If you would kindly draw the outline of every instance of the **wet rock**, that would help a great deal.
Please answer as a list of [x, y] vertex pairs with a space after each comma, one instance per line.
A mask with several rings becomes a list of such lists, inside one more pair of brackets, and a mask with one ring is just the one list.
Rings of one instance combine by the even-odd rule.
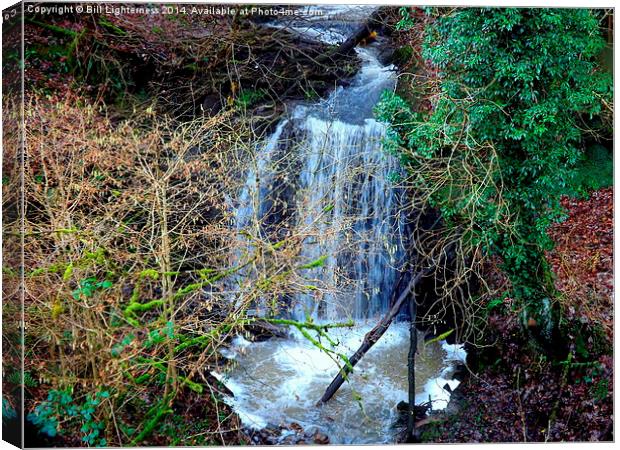
[[452, 378], [461, 382], [465, 380], [468, 373], [467, 370], [466, 366], [463, 364], [458, 364], [455, 368]]
[[390, 47], [384, 47], [380, 52], [378, 56], [378, 58], [379, 62], [383, 65], [388, 65], [393, 64], [394, 60], [394, 49]]
[[253, 445], [325, 445], [331, 443], [328, 435], [315, 428], [310, 431], [304, 429], [299, 423], [293, 422], [288, 424], [275, 425], [270, 423], [263, 429], [257, 430], [244, 428], [244, 432]]
[[201, 104], [201, 109], [203, 113], [207, 116], [213, 116], [220, 112], [223, 107], [221, 99], [219, 95], [215, 94], [210, 94], [205, 97]]
[[313, 442], [317, 444], [324, 445], [329, 444], [330, 442], [329, 438], [326, 434], [322, 433], [318, 431], [314, 433], [313, 438]]
[[290, 429], [299, 433], [303, 433], [304, 431], [303, 427], [299, 424], [295, 422], [294, 422], [289, 425], [289, 429]]
[[280, 326], [261, 320], [256, 320], [245, 326], [245, 338], [254, 342], [261, 342], [273, 338], [284, 338], [288, 336], [288, 330], [286, 327]]
[[261, 443], [269, 445], [274, 445], [279, 444], [281, 431], [277, 427], [269, 426], [259, 431], [260, 439]]
[[459, 385], [450, 395], [450, 399], [444, 411], [445, 415], [454, 415], [458, 414], [459, 410], [461, 409], [462, 405], [465, 400], [461, 387], [463, 385]]

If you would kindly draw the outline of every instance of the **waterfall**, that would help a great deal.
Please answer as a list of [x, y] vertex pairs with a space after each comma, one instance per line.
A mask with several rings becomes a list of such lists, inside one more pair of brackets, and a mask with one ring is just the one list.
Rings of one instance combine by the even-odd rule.
[[247, 176], [235, 212], [235, 225], [238, 232], [246, 228], [262, 221], [263, 217], [267, 212], [265, 210], [265, 203], [269, 193], [269, 186], [272, 181], [273, 170], [270, 166], [273, 154], [277, 147], [285, 126], [288, 124], [288, 120], [284, 119], [278, 125], [273, 133], [264, 145], [259, 146], [256, 157], [256, 164], [248, 168]]
[[[296, 318], [302, 319], [308, 315], [316, 319], [365, 318], [380, 314], [388, 308], [391, 295], [397, 280], [398, 270], [402, 264], [402, 231], [400, 226], [398, 192], [389, 182], [390, 172], [398, 170], [396, 164], [383, 153], [381, 142], [385, 130], [383, 125], [367, 118], [362, 125], [348, 123], [337, 119], [327, 120], [310, 115], [303, 121], [304, 141], [300, 149], [303, 155], [298, 197], [299, 222], [308, 228], [315, 227], [315, 238], [305, 243], [302, 252], [303, 258], [311, 261], [327, 255], [325, 266], [311, 270], [309, 276], [319, 279], [330, 288], [327, 295], [318, 302], [309, 294], [300, 294], [294, 309]], [[323, 219], [317, 225], [315, 219], [322, 214]]]
[[329, 97], [315, 104], [303, 104], [295, 107], [289, 117], [282, 119], [269, 139], [258, 149], [256, 159], [248, 169], [246, 182], [239, 199], [235, 216], [238, 232], [252, 226], [255, 234], [267, 236], [285, 222], [304, 237], [300, 257], [305, 262], [325, 259], [324, 265], [306, 271], [305, 276], [320, 288], [314, 292], [298, 294], [289, 299], [288, 313], [300, 321], [310, 316], [316, 320], [330, 320], [346, 318], [361, 319], [377, 316], [388, 309], [404, 262], [404, 230], [399, 189], [391, 182], [393, 174], [399, 172], [397, 160], [383, 151], [382, 142], [386, 127], [373, 119], [372, 109], [383, 90], [394, 87], [393, 67], [379, 63], [376, 48], [361, 48], [358, 53], [363, 62], [361, 70], [349, 86], [336, 88]]
[[[323, 101], [296, 105], [277, 125], [271, 135], [257, 147], [255, 157], [249, 163], [235, 211], [237, 233], [242, 236], [244, 231], [265, 241], [275, 242], [293, 234], [298, 241], [296, 257], [302, 265], [314, 261], [323, 261], [322, 265], [303, 271], [303, 284], [316, 286], [317, 290], [300, 290], [285, 297], [286, 309], [277, 312], [301, 321], [309, 317], [318, 322], [354, 318], [355, 327], [331, 329], [330, 334], [337, 352], [351, 356], [375, 322], [374, 317], [386, 311], [393, 295], [397, 294], [406, 259], [406, 231], [401, 189], [392, 181], [400, 174], [398, 162], [381, 147], [386, 127], [373, 119], [373, 108], [384, 89], [394, 89], [394, 67], [380, 63], [381, 42], [355, 50], [362, 61], [361, 69], [349, 85], [337, 88]], [[224, 356], [236, 360], [238, 364], [227, 376], [216, 374], [235, 395], [225, 399], [239, 415], [245, 426], [259, 429], [272, 424], [296, 422], [306, 430], [320, 429], [329, 435], [331, 444], [394, 443], [395, 404], [407, 397], [408, 388], [406, 350], [409, 340], [409, 325], [403, 322], [394, 324], [356, 367], [349, 380], [332, 400], [318, 409], [315, 404], [339, 370], [332, 358], [294, 328], [287, 338], [251, 343], [238, 335]], [[416, 370], [417, 402], [431, 401], [434, 409], [445, 408], [450, 395], [446, 383], [452, 389], [459, 383], [451, 378], [456, 363], [465, 359], [461, 347], [437, 342], [426, 344], [420, 339]], [[372, 12], [373, 7], [322, 6], [330, 15], [285, 24], [300, 33], [329, 42], [340, 42], [356, 28], [351, 18], [360, 22]], [[266, 314], [268, 307], [257, 302], [255, 314]]]

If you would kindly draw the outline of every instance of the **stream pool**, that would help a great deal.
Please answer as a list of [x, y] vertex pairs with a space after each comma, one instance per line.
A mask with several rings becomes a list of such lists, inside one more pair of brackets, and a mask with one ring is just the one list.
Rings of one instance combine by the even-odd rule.
[[[350, 378], [327, 404], [317, 408], [316, 403], [339, 370], [333, 360], [298, 333], [292, 331], [289, 339], [273, 339], [255, 344], [237, 336], [231, 349], [225, 352], [225, 356], [235, 360], [231, 372], [218, 375], [235, 396], [226, 400], [239, 415], [244, 426], [258, 429], [271, 425], [283, 425], [295, 422], [307, 430], [317, 429], [328, 435], [332, 444], [366, 444], [393, 443], [396, 430], [393, 426], [397, 416], [396, 405], [407, 398], [407, 359], [409, 330], [406, 321], [394, 324], [358, 364]], [[445, 408], [449, 399], [449, 391], [442, 389], [448, 384], [452, 390], [460, 383], [451, 379], [456, 365], [464, 360], [466, 355], [461, 346], [437, 342], [426, 345], [421, 338], [416, 364], [417, 404], [431, 400], [434, 411]], [[355, 351], [374, 324], [370, 323], [350, 328], [329, 330], [339, 345], [336, 350], [350, 356]]]

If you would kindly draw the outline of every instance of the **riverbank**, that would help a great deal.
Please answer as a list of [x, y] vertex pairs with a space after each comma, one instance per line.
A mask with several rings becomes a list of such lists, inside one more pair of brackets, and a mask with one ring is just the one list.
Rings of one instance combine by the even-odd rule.
[[[523, 10], [475, 10], [406, 8], [402, 12], [401, 32], [395, 34], [401, 75], [395, 97], [390, 95], [382, 111], [393, 126], [395, 148], [418, 177], [412, 196], [426, 189], [426, 199], [444, 214], [444, 224], [437, 217], [435, 234], [446, 233], [454, 243], [462, 237], [469, 253], [460, 263], [462, 276], [447, 281], [435, 273], [426, 290], [439, 296], [463, 289], [437, 305], [430, 318], [438, 321], [439, 333], [452, 327], [466, 330], [469, 374], [454, 394], [447, 412], [433, 416], [419, 431], [424, 442], [600, 441], [613, 439], [613, 144], [611, 116], [614, 110], [608, 99], [599, 104], [598, 84], [588, 84], [595, 76], [605, 81], [605, 92], [610, 100], [614, 81], [595, 61], [606, 50], [610, 12], [605, 10], [582, 11], [583, 17], [573, 15], [574, 11], [547, 11], [550, 17], [575, 25], [570, 48], [558, 50], [556, 41], [563, 38], [531, 19], [536, 13]], [[564, 58], [582, 43], [596, 43], [596, 51], [590, 52], [583, 91], [598, 108], [594, 114], [567, 101], [568, 93], [548, 94], [562, 76], [548, 68], [552, 62], [565, 69]], [[527, 80], [520, 88], [521, 74], [535, 70], [539, 73], [549, 70], [547, 80], [537, 79], [540, 87], [531, 97], [521, 95], [532, 87]], [[540, 49], [521, 45], [534, 39], [550, 48], [543, 65], [539, 59]], [[519, 119], [540, 113], [544, 123], [567, 124], [563, 130]], [[497, 28], [499, 43], [490, 38], [489, 30]], [[557, 144], [573, 132], [569, 146]], [[587, 22], [590, 32], [579, 29]], [[476, 267], [477, 257], [485, 263]], [[564, 150], [567, 158], [557, 157]], [[458, 273], [456, 264], [449, 269]]]
[[[278, 117], [285, 101], [318, 98], [339, 83], [343, 83], [359, 69], [359, 60], [353, 55], [344, 59], [339, 55], [330, 56], [335, 47], [315, 40], [305, 39], [285, 27], [274, 28], [267, 25], [265, 16], [222, 15], [213, 13], [193, 14], [150, 14], [130, 13], [115, 15], [96, 11], [92, 15], [70, 14], [50, 16], [31, 14], [26, 18], [24, 31], [27, 50], [25, 69], [26, 90], [59, 94], [65, 91], [78, 92], [117, 108], [117, 114], [131, 114], [131, 107], [150, 107], [161, 113], [187, 120], [202, 114], [213, 115], [232, 107], [242, 108], [249, 116]], [[14, 58], [18, 55], [7, 48], [7, 60]]]
[[571, 343], [570, 351], [574, 356], [558, 363], [547, 359], [542, 353], [527, 350], [530, 344], [522, 332], [519, 316], [510, 310], [510, 299], [504, 299], [504, 303], [490, 315], [486, 340], [488, 348], [472, 349], [468, 360], [470, 372], [453, 394], [446, 413], [436, 417], [437, 421], [420, 429], [422, 441], [452, 443], [483, 442], [613, 441], [613, 316], [613, 188], [591, 192], [589, 199], [563, 199], [563, 204], [568, 210], [568, 220], [552, 227], [550, 233], [557, 246], [548, 256], [557, 275], [556, 286], [564, 296], [565, 327], [575, 329], [575, 336], [590, 336], [584, 340], [579, 339]]

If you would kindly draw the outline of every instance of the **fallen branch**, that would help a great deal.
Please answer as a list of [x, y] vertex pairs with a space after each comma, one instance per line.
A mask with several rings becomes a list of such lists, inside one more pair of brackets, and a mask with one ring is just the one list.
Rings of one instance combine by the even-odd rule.
[[347, 378], [348, 374], [351, 373], [354, 367], [387, 330], [411, 292], [419, 281], [426, 275], [440, 265], [445, 258], [449, 259], [454, 257], [454, 248], [455, 244], [451, 243], [447, 247], [443, 248], [437, 260], [431, 259], [427, 267], [416, 274], [411, 280], [387, 313], [372, 330], [366, 334], [360, 347], [349, 360], [345, 360], [346, 364], [332, 381], [326, 390], [321, 399], [317, 402], [317, 406], [330, 400]]
[[423, 276], [427, 274], [432, 268], [428, 267], [415, 275], [393, 305], [389, 311], [379, 322], [373, 329], [366, 334], [360, 347], [349, 360], [349, 364], [346, 364], [340, 371], [328, 387], [317, 405], [324, 403], [330, 400], [344, 382], [349, 374], [352, 372], [353, 368], [387, 330], [390, 325], [400, 310], [411, 291]]
[[406, 442], [411, 443], [416, 442], [415, 430], [416, 432], [415, 411], [415, 357], [417, 350], [417, 339], [418, 339], [416, 326], [417, 308], [415, 293], [413, 293], [409, 302], [410, 318], [410, 346], [408, 356], [408, 394], [407, 427]]
[[261, 321], [277, 325], [284, 325], [293, 326], [299, 329], [302, 328], [311, 329], [317, 331], [327, 331], [331, 328], [350, 328], [356, 325], [352, 320], [345, 322], [341, 322], [329, 324], [320, 324], [309, 321], [301, 322], [293, 320], [287, 319], [266, 318], [262, 318], [257, 321]]

